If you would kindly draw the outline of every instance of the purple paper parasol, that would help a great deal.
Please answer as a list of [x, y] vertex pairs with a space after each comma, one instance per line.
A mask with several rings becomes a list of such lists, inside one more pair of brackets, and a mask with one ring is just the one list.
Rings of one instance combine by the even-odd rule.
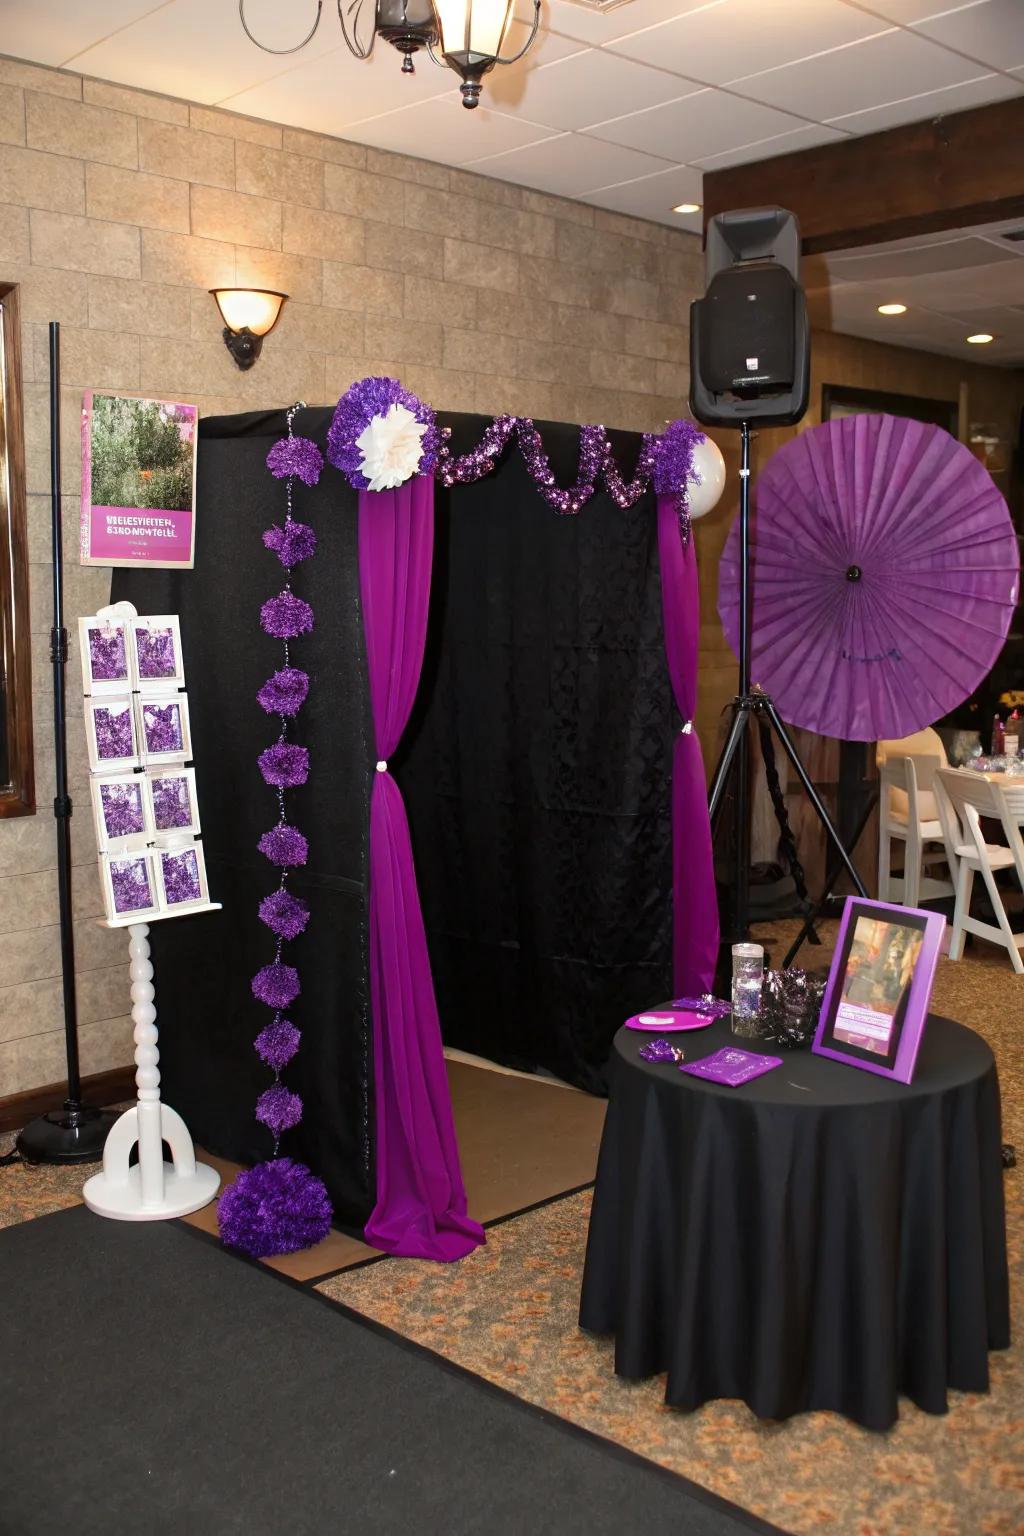
[[[988, 673], [1003, 647], [1018, 596], [1019, 553], [1007, 505], [979, 460], [941, 428], [883, 414], [839, 419], [804, 432], [773, 454], [759, 480], [752, 522], [751, 601], [752, 681], [772, 696], [785, 721], [826, 736], [863, 741], [903, 738], [940, 718], [969, 696]], [[738, 649], [739, 556], [738, 526], [732, 528], [720, 562], [719, 613], [731, 647]]]

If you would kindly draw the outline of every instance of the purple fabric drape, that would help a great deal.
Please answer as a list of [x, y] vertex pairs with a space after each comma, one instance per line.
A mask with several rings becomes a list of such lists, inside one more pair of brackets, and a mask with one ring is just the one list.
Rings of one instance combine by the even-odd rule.
[[419, 682], [427, 625], [433, 544], [433, 477], [419, 476], [390, 492], [359, 492], [359, 569], [370, 691], [378, 764], [371, 792], [369, 854], [369, 957], [374, 1047], [377, 1203], [364, 1231], [367, 1243], [393, 1254], [447, 1261], [459, 1259], [485, 1241], [483, 1229], [469, 1218], [454, 1129], [436, 1003], [416, 881], [408, 823], [400, 790], [385, 765], [406, 725]]
[[680, 995], [698, 995], [712, 989], [717, 961], [719, 928], [705, 772], [699, 738], [692, 723], [695, 710], [700, 616], [695, 542], [692, 534], [684, 546], [681, 539], [676, 497], [658, 496], [658, 534], [665, 647], [675, 701], [687, 727], [675, 738], [673, 762], [672, 828], [673, 845], [673, 967], [675, 991]]

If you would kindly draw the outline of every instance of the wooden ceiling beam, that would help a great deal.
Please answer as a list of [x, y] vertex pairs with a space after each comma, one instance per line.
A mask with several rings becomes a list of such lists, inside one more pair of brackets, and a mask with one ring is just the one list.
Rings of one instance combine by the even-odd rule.
[[799, 218], [805, 254], [815, 254], [1024, 216], [1024, 97], [776, 157], [704, 174], [704, 223], [717, 213], [740, 208], [778, 206], [791, 210]]

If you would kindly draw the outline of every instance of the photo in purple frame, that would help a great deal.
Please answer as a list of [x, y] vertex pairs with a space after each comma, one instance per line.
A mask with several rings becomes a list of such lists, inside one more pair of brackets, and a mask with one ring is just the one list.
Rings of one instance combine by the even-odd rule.
[[169, 616], [135, 620], [133, 624], [137, 673], [141, 683], [154, 682], [171, 682], [181, 680], [182, 672], [178, 626], [175, 618]]
[[132, 760], [138, 757], [132, 703], [128, 698], [97, 701], [86, 700], [88, 722], [90, 726], [90, 744], [96, 763], [105, 763]]
[[110, 840], [142, 834], [145, 830], [145, 818], [141, 780], [137, 778], [99, 782], [98, 787], [100, 811], [106, 836]]
[[195, 830], [198, 824], [194, 807], [194, 790], [191, 771], [183, 769], [152, 776], [149, 781], [153, 810], [153, 821], [156, 833]]
[[93, 683], [120, 683], [126, 687], [129, 683], [129, 671], [126, 639], [124, 626], [118, 623], [96, 622], [85, 626], [88, 650], [88, 679]]
[[142, 750], [149, 758], [173, 756], [183, 758], [190, 756], [187, 701], [183, 692], [170, 695], [140, 695], [138, 702], [139, 720]]
[[206, 899], [202, 853], [199, 844], [181, 849], [159, 853], [161, 880], [165, 907], [173, 907], [200, 902]]
[[146, 853], [108, 857], [106, 861], [113, 908], [112, 916], [117, 917], [152, 912], [157, 906], [154, 890], [151, 859]]
[[851, 896], [846, 899], [832, 965], [812, 1048], [815, 1053], [906, 1084], [912, 1081], [946, 924], [943, 914], [898, 906]]

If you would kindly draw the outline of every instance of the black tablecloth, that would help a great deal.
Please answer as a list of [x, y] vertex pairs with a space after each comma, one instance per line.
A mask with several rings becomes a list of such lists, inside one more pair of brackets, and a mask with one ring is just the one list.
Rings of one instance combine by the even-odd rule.
[[[615, 1039], [611, 1093], [598, 1169], [581, 1303], [581, 1326], [616, 1336], [615, 1372], [633, 1379], [667, 1371], [666, 1402], [689, 1410], [712, 1398], [740, 1398], [761, 1417], [778, 1419], [809, 1409], [834, 1409], [875, 1430], [893, 1424], [900, 1392], [929, 1412], [945, 1412], [947, 1389], [988, 1390], [987, 1351], [1010, 1343], [998, 1084], [992, 1052], [974, 1032], [948, 1019], [932, 1016], [926, 1026], [914, 1080], [909, 1087], [804, 1051], [785, 1054], [783, 1066], [738, 1088], [716, 1086], [637, 1057], [645, 1035], [621, 1029]], [[756, 1042], [736, 1040], [726, 1019], [701, 1032], [676, 1036], [692, 1061], [728, 1044], [760, 1049]]]

